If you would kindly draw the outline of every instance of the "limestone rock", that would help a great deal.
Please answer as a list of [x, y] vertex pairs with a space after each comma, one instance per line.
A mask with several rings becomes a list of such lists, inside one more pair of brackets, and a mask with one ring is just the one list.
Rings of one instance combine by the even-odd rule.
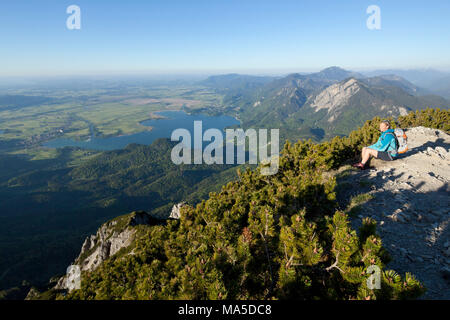
[[[311, 105], [311, 106], [316, 112], [322, 109], [326, 109], [329, 113], [334, 112], [338, 112], [341, 108], [347, 104], [350, 98], [360, 90], [360, 83], [356, 79], [352, 78], [347, 81], [343, 83], [338, 83], [330, 86], [321, 92], [314, 100]], [[333, 121], [335, 117], [331, 117], [329, 121]]]
[[169, 219], [179, 219], [180, 217], [181, 213], [180, 211], [182, 207], [186, 206], [187, 205], [183, 202], [182, 202], [173, 206], [170, 214]]
[[103, 224], [99, 229], [95, 235], [88, 236], [83, 243], [81, 251], [74, 263], [67, 269], [67, 274], [59, 279], [54, 289], [61, 290], [72, 290], [76, 288], [76, 275], [74, 275], [78, 267], [80, 272], [93, 271], [106, 260], [114, 255], [123, 248], [127, 247], [133, 242], [136, 231], [133, 227], [139, 225], [148, 225], [158, 223], [158, 221], [145, 212], [133, 212], [132, 214], [119, 217]]

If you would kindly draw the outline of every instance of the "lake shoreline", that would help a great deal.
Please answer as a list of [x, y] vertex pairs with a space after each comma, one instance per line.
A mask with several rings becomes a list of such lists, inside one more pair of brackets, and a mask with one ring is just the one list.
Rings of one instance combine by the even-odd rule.
[[137, 123], [138, 126], [145, 127], [145, 130], [135, 133], [102, 137], [92, 136], [88, 140], [82, 141], [78, 141], [71, 138], [58, 138], [43, 143], [40, 147], [49, 148], [77, 147], [87, 150], [92, 150], [105, 151], [122, 149], [131, 144], [137, 144], [150, 145], [156, 140], [160, 138], [170, 139], [173, 131], [179, 128], [193, 129], [194, 121], [202, 121], [205, 130], [209, 128], [216, 128], [223, 130], [228, 127], [240, 125], [241, 121], [232, 116], [223, 114], [218, 116], [213, 116], [205, 114], [190, 114], [183, 110], [161, 110], [150, 112], [150, 119], [144, 120]]

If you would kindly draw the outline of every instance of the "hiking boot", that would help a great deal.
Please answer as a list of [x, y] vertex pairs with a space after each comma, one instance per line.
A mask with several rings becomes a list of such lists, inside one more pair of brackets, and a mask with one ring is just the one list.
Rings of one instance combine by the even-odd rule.
[[363, 164], [360, 162], [353, 164], [352, 167], [359, 168], [361, 170], [362, 170], [366, 169], [364, 164]]

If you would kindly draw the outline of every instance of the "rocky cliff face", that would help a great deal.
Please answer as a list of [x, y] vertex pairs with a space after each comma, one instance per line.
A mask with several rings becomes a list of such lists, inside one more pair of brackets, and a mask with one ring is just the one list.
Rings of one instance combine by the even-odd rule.
[[350, 78], [329, 86], [317, 94], [309, 96], [307, 103], [311, 108], [313, 115], [325, 110], [323, 114], [323, 118], [318, 120], [324, 126], [335, 125], [341, 122], [352, 121], [362, 114], [370, 116], [395, 117], [406, 114], [417, 106], [423, 106], [433, 102], [428, 102], [426, 97], [420, 97], [412, 95], [400, 86], [392, 85], [392, 81], [387, 84], [379, 83], [371, 78], [361, 80], [361, 79]]
[[349, 99], [360, 90], [360, 85], [357, 80], [352, 78], [346, 81], [335, 84], [328, 87], [315, 97], [311, 105], [311, 106], [316, 112], [322, 109], [327, 109], [328, 113], [337, 112], [341, 108], [348, 104]]
[[180, 219], [181, 212], [181, 208], [185, 206], [186, 204], [183, 202], [182, 202], [173, 206], [173, 207], [170, 214], [169, 219]]
[[427, 289], [424, 299], [450, 299], [450, 152], [450, 136], [442, 131], [423, 127], [418, 127], [407, 130], [409, 151], [392, 162], [372, 161], [370, 170], [358, 171], [343, 167], [337, 181], [340, 186], [340, 197], [348, 199], [360, 195], [365, 195], [368, 200], [360, 204], [353, 222], [353, 227], [358, 228], [363, 218], [370, 217], [378, 222], [378, 231], [386, 248], [393, 259], [389, 267], [399, 272], [411, 272], [423, 283]]
[[[95, 235], [88, 236], [83, 243], [80, 254], [75, 260], [72, 266], [77, 266], [83, 272], [95, 270], [99, 266], [106, 260], [117, 253], [123, 248], [129, 247], [133, 242], [137, 230], [134, 226], [143, 225], [149, 225], [159, 223], [159, 221], [144, 212], [134, 212], [128, 215], [119, 217], [107, 222], [101, 226]], [[68, 273], [57, 281], [56, 289], [71, 290], [74, 288], [73, 279]]]

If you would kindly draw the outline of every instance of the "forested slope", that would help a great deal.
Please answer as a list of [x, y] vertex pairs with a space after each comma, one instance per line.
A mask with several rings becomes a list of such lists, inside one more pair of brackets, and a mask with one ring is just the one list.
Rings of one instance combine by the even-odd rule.
[[[300, 141], [294, 144], [286, 143], [283, 150], [278, 173], [272, 176], [261, 176], [258, 170], [241, 172], [238, 179], [225, 185], [220, 193], [214, 193], [195, 207], [184, 206], [180, 220], [169, 220], [163, 225], [140, 226], [133, 244], [105, 262], [95, 271], [82, 274], [82, 290], [74, 290], [65, 298], [78, 299], [249, 299], [295, 298], [306, 299], [386, 299], [415, 298], [423, 293], [424, 287], [409, 273], [401, 276], [385, 267], [389, 257], [376, 230], [376, 222], [367, 217], [358, 233], [350, 227], [346, 210], [337, 210], [335, 177], [328, 173], [355, 157], [363, 146], [373, 143], [379, 134], [377, 129], [380, 119], [375, 118], [346, 137], [336, 137], [328, 142], [315, 144], [310, 141]], [[429, 109], [398, 118], [398, 124], [402, 127], [422, 125], [449, 131], [449, 110]], [[381, 268], [381, 290], [372, 290], [367, 286], [368, 268], [371, 264]]]

